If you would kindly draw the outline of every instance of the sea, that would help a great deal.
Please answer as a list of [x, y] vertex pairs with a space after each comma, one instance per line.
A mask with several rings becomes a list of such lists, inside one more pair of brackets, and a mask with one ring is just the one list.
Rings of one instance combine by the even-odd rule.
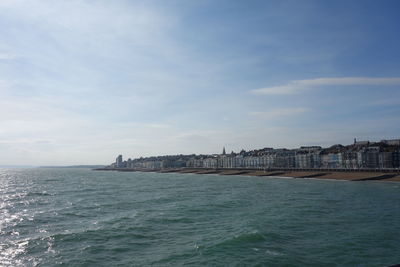
[[0, 266], [222, 266], [390, 266], [400, 263], [400, 183], [376, 181], [361, 182], [309, 179], [209, 175], [165, 173], [94, 171], [89, 169], [36, 168], [32, 169], [0, 169]]

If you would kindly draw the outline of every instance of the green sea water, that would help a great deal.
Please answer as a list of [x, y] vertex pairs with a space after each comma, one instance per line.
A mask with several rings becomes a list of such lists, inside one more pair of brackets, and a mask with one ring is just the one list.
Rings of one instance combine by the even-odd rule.
[[148, 173], [92, 171], [88, 169], [0, 169], [0, 266], [181, 266], [185, 265], [194, 266], [388, 266], [400, 263], [400, 183], [390, 182], [356, 182], [235, 176]]

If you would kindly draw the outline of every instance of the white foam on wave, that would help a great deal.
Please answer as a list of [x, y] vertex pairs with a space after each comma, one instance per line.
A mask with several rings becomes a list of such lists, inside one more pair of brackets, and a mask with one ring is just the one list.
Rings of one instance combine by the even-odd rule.
[[268, 250], [268, 248], [265, 252], [266, 254], [274, 256], [278, 256], [283, 255], [283, 254], [276, 251]]

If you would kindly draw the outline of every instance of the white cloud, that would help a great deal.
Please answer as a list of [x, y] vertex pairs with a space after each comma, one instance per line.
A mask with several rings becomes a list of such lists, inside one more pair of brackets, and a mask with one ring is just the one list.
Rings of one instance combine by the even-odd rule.
[[384, 77], [380, 78], [360, 77], [337, 77], [335, 78], [320, 78], [301, 80], [296, 80], [292, 81], [285, 85], [278, 86], [268, 87], [252, 90], [250, 91], [254, 94], [276, 95], [295, 94], [302, 91], [316, 87], [328, 86], [332, 86], [365, 85], [400, 85], [400, 77]]
[[248, 113], [251, 114], [249, 115], [260, 117], [266, 119], [270, 119], [287, 116], [291, 116], [307, 112], [310, 109], [303, 107], [299, 107], [297, 108], [283, 108], [266, 111], [257, 111]]

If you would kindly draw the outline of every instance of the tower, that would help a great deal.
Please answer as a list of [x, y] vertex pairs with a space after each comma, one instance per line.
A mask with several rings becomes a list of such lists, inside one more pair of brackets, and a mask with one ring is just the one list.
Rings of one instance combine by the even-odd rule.
[[222, 155], [226, 155], [226, 151], [224, 146], [223, 149]]
[[119, 168], [124, 167], [122, 166], [123, 160], [122, 155], [119, 155], [116, 159], [116, 167]]

